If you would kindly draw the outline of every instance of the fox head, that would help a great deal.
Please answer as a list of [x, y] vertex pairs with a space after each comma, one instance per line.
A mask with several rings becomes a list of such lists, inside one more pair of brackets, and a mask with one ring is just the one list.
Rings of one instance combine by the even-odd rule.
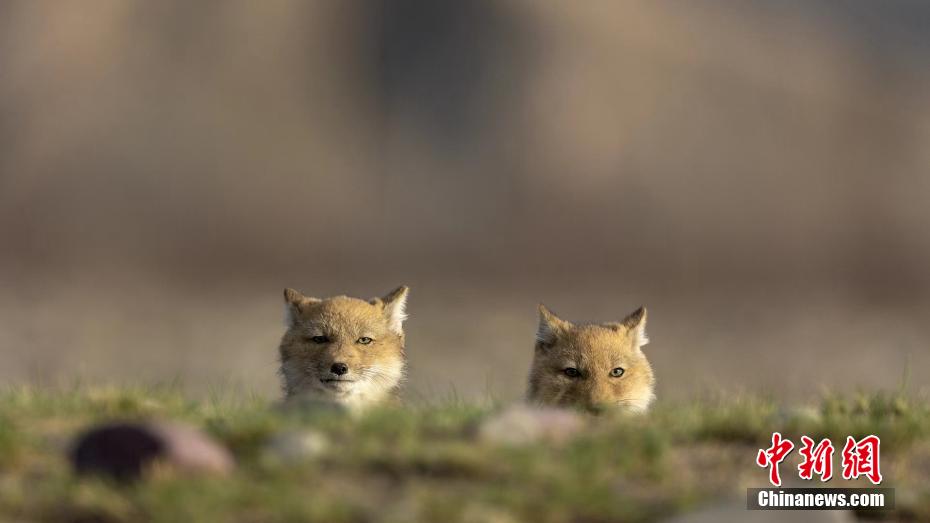
[[647, 313], [645, 308], [639, 308], [620, 322], [597, 324], [575, 324], [561, 319], [544, 306], [539, 305], [539, 323], [535, 352], [529, 379], [528, 400], [544, 405], [580, 407], [595, 412], [610, 408], [639, 412], [646, 411], [654, 398], [654, 376], [650, 365], [641, 348], [648, 343], [645, 331]]
[[287, 397], [304, 396], [339, 403], [349, 407], [356, 407], [380, 401], [390, 396], [398, 387], [404, 375], [405, 363], [403, 322], [406, 318], [405, 308], [408, 291], [407, 286], [401, 286], [382, 298], [374, 298], [368, 301], [344, 296], [321, 299], [308, 297], [292, 289], [284, 289], [286, 330], [279, 348], [284, 391]]

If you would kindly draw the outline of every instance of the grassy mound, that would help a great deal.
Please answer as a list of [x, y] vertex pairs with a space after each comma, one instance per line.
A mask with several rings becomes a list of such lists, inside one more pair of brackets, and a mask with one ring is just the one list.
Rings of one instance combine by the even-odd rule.
[[[477, 438], [478, 427], [501, 407], [458, 402], [379, 409], [357, 417], [326, 409], [281, 409], [266, 399], [241, 397], [231, 393], [199, 402], [171, 388], [77, 388], [73, 390], [13, 389], [0, 393], [0, 520], [137, 521], [517, 521], [649, 521], [696, 509], [720, 499], [744, 499], [746, 486], [766, 486], [766, 472], [754, 465], [756, 449], [768, 446], [773, 429], [798, 442], [801, 434], [831, 438], [840, 449], [846, 436], [880, 435], [885, 486], [898, 487], [895, 518], [930, 520], [930, 404], [898, 395], [878, 394], [826, 398], [815, 405], [793, 407], [754, 397], [658, 405], [647, 417], [607, 416], [590, 419], [583, 433], [568, 441], [506, 445]], [[204, 429], [230, 448], [239, 464], [235, 474], [221, 477], [189, 477], [156, 468], [146, 481], [124, 486], [99, 478], [75, 478], [66, 456], [75, 435], [94, 422], [114, 420], [159, 419], [181, 420]], [[318, 453], [285, 457], [268, 449], [277, 435], [310, 431], [327, 444]], [[797, 451], [782, 466], [783, 477], [796, 479]], [[868, 486], [835, 478], [828, 486]]]

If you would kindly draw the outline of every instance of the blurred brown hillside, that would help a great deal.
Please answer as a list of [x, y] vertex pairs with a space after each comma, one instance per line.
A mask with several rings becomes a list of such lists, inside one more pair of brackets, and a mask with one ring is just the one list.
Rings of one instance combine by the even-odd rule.
[[[288, 284], [315, 294], [379, 294], [402, 282], [412, 285], [411, 355], [412, 387], [519, 393], [530, 349], [535, 301], [544, 300], [569, 318], [614, 319], [644, 301], [651, 305], [666, 384], [760, 383], [745, 367], [776, 350], [798, 351], [792, 371], [761, 384], [777, 388], [805, 383], [815, 368], [855, 354], [849, 372], [818, 377], [825, 384], [893, 385], [908, 360], [916, 367], [927, 358], [930, 271], [930, 4], [917, 1], [536, 2], [517, 0], [358, 2], [211, 2], [94, 0], [89, 2], [11, 1], [0, 8], [0, 378], [23, 379], [86, 375], [205, 380], [232, 376], [272, 391], [280, 288]], [[718, 362], [701, 368], [700, 352]]]

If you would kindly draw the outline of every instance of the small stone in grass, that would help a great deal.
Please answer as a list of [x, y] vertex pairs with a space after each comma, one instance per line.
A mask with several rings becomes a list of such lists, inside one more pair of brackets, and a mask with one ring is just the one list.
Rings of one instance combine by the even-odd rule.
[[480, 440], [495, 444], [518, 445], [544, 441], [558, 443], [566, 441], [580, 433], [585, 428], [585, 418], [575, 411], [548, 407], [534, 407], [521, 404], [512, 406], [485, 419], [478, 428], [478, 436]]
[[120, 481], [129, 481], [139, 479], [154, 465], [164, 465], [182, 473], [226, 473], [232, 470], [234, 464], [232, 456], [225, 448], [204, 433], [194, 428], [176, 423], [154, 422], [124, 422], [104, 424], [93, 427], [78, 437], [70, 456], [75, 471], [79, 474], [97, 474], [109, 476]]
[[284, 463], [299, 462], [322, 455], [329, 447], [329, 442], [324, 434], [311, 430], [289, 430], [274, 435], [268, 440], [263, 449], [265, 458]]

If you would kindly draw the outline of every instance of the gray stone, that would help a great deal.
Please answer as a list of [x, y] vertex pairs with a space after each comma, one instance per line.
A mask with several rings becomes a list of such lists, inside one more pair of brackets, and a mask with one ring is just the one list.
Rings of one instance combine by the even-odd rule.
[[586, 424], [584, 416], [574, 411], [547, 407], [534, 407], [519, 403], [485, 419], [479, 426], [477, 433], [480, 440], [488, 443], [510, 445], [519, 445], [543, 441], [559, 443], [570, 439], [584, 430]]
[[323, 434], [313, 430], [291, 430], [276, 434], [267, 441], [263, 449], [264, 459], [285, 463], [305, 461], [319, 456], [329, 449], [330, 445], [327, 437]]

